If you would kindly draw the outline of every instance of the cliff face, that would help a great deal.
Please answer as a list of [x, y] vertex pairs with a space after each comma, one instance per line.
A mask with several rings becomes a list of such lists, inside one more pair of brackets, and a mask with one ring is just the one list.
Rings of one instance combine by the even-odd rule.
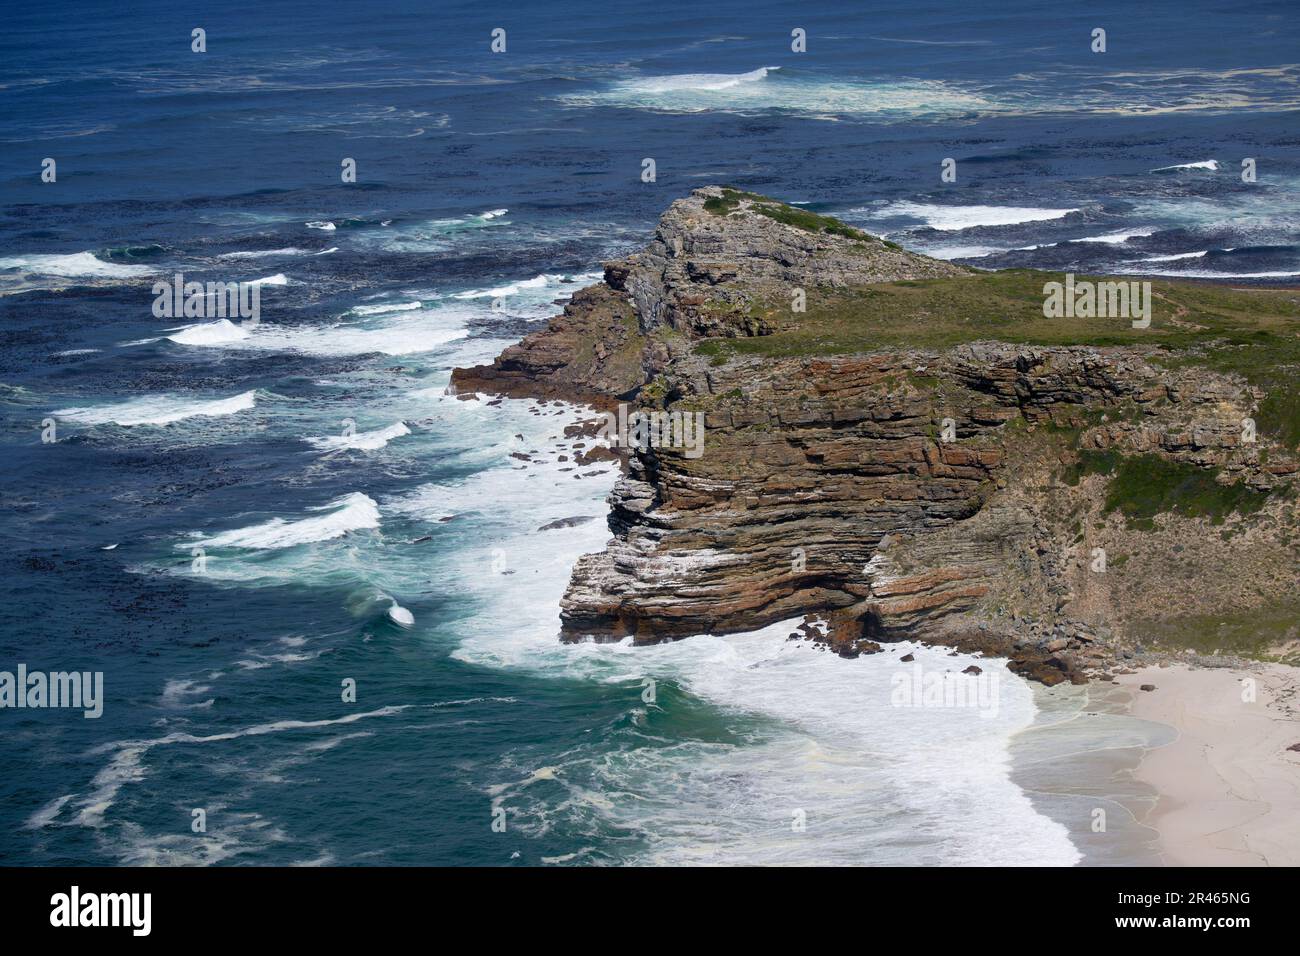
[[[456, 373], [455, 388], [636, 402], [641, 408], [704, 413], [705, 449], [698, 458], [671, 447], [634, 448], [610, 502], [611, 542], [578, 562], [562, 606], [563, 636], [656, 640], [750, 629], [803, 614], [826, 617], [831, 642], [849, 654], [883, 640], [912, 637], [1012, 655], [1019, 669], [1052, 682], [1105, 672], [1151, 632], [1155, 619], [1285, 606], [1296, 585], [1298, 516], [1289, 483], [1300, 467], [1287, 445], [1244, 429], [1267, 395], [1243, 377], [1170, 362], [1158, 339], [1125, 345], [1039, 345], [967, 340], [954, 294], [983, 281], [952, 265], [917, 256], [839, 224], [750, 194], [710, 188], [672, 205], [645, 251], [606, 266], [606, 283], [578, 296], [548, 329], [507, 350], [493, 365]], [[874, 320], [868, 308], [885, 287], [911, 296], [919, 280], [949, 281], [919, 301], [919, 348], [897, 340], [893, 302]], [[1160, 325], [1183, 336], [1195, 317], [1180, 303]]]

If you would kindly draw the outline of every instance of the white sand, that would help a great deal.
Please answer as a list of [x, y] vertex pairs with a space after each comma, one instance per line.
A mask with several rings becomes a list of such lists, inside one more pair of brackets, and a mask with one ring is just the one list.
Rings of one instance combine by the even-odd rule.
[[[1134, 694], [1130, 712], [1136, 717], [1168, 724], [1180, 733], [1175, 741], [1147, 752], [1134, 774], [1161, 794], [1145, 823], [1158, 830], [1160, 854], [1168, 865], [1247, 866], [1300, 866], [1300, 753], [1286, 749], [1300, 742], [1300, 710], [1297, 703], [1300, 668], [1278, 665], [1260, 665], [1252, 670], [1192, 669], [1183, 666], [1153, 667], [1117, 679]], [[1255, 680], [1255, 701], [1243, 700], [1244, 679]], [[1157, 690], [1143, 693], [1141, 684], [1154, 684]]]

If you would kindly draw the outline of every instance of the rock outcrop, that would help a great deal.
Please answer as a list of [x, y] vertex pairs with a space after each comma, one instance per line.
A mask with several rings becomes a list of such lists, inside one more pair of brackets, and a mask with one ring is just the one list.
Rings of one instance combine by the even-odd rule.
[[[1239, 377], [1162, 364], [1153, 346], [1036, 346], [977, 340], [936, 348], [883, 347], [858, 354], [718, 356], [697, 349], [701, 340], [759, 338], [800, 323], [795, 294], [827, 296], [884, 282], [961, 277], [966, 270], [901, 250], [836, 222], [748, 194], [714, 187], [672, 204], [646, 250], [606, 266], [606, 283], [579, 294], [547, 328], [508, 350], [492, 365], [455, 373], [454, 388], [580, 399], [606, 405], [623, 399], [645, 410], [701, 412], [705, 423], [705, 452], [696, 458], [675, 447], [632, 448], [626, 473], [609, 497], [611, 542], [578, 562], [561, 609], [565, 639], [633, 637], [638, 642], [747, 630], [804, 614], [826, 619], [825, 639], [849, 657], [904, 637], [1010, 656], [1014, 669], [1049, 683], [1108, 672], [1137, 643], [1149, 614], [1220, 607], [1225, 590], [1279, 600], [1295, 585], [1295, 504], [1285, 492], [1300, 467], [1292, 450], [1242, 432], [1263, 395]], [[1128, 526], [1144, 516], [1106, 490], [1126, 459], [1213, 475], [1202, 508], [1226, 504], [1257, 519], [1236, 529], [1242, 537], [1206, 544], [1206, 513], [1177, 508], [1139, 533]], [[1195, 567], [1171, 569], [1172, 542], [1199, 537]]]

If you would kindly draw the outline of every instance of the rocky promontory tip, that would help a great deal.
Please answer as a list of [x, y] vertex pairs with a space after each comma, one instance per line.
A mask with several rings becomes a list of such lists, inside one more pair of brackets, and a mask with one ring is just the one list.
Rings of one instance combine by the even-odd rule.
[[875, 282], [961, 275], [968, 270], [916, 254], [839, 222], [753, 193], [711, 185], [672, 203], [660, 220], [650, 243], [641, 251], [604, 265], [604, 282], [577, 292], [549, 326], [505, 350], [492, 364], [454, 371], [452, 388], [461, 393], [481, 391], [521, 396], [566, 397], [599, 405], [633, 396], [667, 358], [677, 337], [746, 337], [768, 334], [782, 326], [770, 313], [790, 310], [794, 294], [820, 288], [845, 289]]
[[[665, 443], [630, 448], [627, 471], [610, 496], [610, 543], [578, 561], [561, 607], [565, 640], [633, 638], [639, 642], [748, 630], [800, 616], [826, 621], [824, 641], [851, 658], [889, 641], [916, 639], [1010, 658], [1012, 670], [1047, 683], [1109, 675], [1204, 618], [1277, 620], [1276, 642], [1295, 641], [1294, 587], [1300, 537], [1294, 483], [1300, 465], [1287, 409], [1300, 406], [1278, 364], [1300, 359], [1274, 344], [1300, 328], [1296, 304], [1279, 295], [1160, 283], [1149, 329], [1102, 318], [1050, 318], [1042, 310], [1044, 273], [980, 273], [915, 254], [831, 218], [753, 193], [709, 186], [671, 204], [644, 250], [605, 265], [605, 281], [574, 296], [562, 314], [487, 365], [454, 373], [453, 388], [701, 416], [705, 439], [699, 455]], [[1224, 337], [1238, 350], [1224, 361]]]

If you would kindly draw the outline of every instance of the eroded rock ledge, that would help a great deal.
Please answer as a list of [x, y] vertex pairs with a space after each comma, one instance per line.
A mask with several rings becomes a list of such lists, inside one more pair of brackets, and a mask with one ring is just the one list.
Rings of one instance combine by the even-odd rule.
[[[710, 353], [700, 343], [818, 332], [817, 317], [788, 308], [796, 292], [823, 303], [888, 282], [964, 278], [967, 270], [910, 253], [833, 221], [747, 193], [710, 187], [672, 204], [646, 250], [606, 266], [605, 283], [577, 294], [561, 315], [487, 366], [456, 371], [453, 388], [704, 412], [705, 454], [693, 459], [673, 448], [636, 449], [609, 500], [612, 538], [603, 551], [580, 558], [561, 606], [564, 639], [632, 637], [639, 642], [748, 630], [799, 615], [822, 615], [830, 643], [851, 654], [875, 643], [910, 638], [1010, 656], [1016, 669], [1050, 683], [1110, 672], [1140, 650], [1158, 620], [1273, 606], [1295, 591], [1297, 521], [1291, 481], [1299, 469], [1294, 451], [1267, 437], [1243, 438], [1243, 421], [1255, 415], [1265, 394], [1242, 377], [1165, 361], [1158, 343], [1106, 346], [968, 341], [931, 348], [891, 344], [843, 355]], [[1178, 482], [1155, 518], [1115, 496], [1115, 486], [1134, 483], [1133, 462], [1154, 469], [1151, 493], [1171, 475], [1202, 496], [1183, 507]]]

